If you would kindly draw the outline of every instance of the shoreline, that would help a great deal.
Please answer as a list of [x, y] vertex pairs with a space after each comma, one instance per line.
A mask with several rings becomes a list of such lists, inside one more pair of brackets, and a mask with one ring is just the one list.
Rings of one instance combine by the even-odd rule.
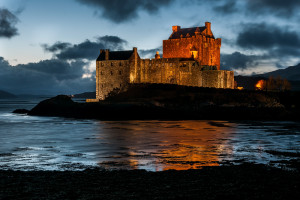
[[234, 165], [213, 167], [207, 167], [197, 170], [184, 170], [182, 171], [170, 170], [158, 172], [149, 172], [142, 170], [114, 170], [110, 171], [95, 169], [89, 169], [82, 171], [30, 171], [26, 172], [22, 171], [6, 171], [0, 170], [0, 199], [33, 199], [37, 198], [42, 199], [104, 199], [173, 199], [178, 198], [189, 199], [202, 197], [200, 199], [238, 199], [290, 199], [299, 197], [300, 193], [300, 176], [298, 171], [293, 171], [280, 169], [264, 165], [248, 163], [236, 166]]

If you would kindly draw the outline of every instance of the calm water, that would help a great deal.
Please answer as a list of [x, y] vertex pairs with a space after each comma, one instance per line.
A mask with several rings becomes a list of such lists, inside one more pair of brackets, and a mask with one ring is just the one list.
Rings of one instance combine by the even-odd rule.
[[17, 108], [31, 108], [42, 99], [18, 99], [10, 101], [0, 99], [0, 169], [29, 170], [80, 170], [89, 167], [100, 167], [110, 169], [144, 169], [154, 171], [160, 170], [200, 168], [204, 166], [217, 166], [228, 162], [239, 163], [246, 161], [259, 163], [274, 164], [294, 158], [290, 157], [273, 155], [267, 152], [270, 150], [300, 153], [300, 124], [295, 122], [245, 122], [207, 121], [117, 121], [78, 120], [53, 117], [35, 117], [10, 113]]

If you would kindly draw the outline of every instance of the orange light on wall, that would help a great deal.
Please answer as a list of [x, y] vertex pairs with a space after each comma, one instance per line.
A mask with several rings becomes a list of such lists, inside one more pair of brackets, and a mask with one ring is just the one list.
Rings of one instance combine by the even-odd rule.
[[198, 51], [191, 51], [191, 54], [193, 58], [198, 58]]

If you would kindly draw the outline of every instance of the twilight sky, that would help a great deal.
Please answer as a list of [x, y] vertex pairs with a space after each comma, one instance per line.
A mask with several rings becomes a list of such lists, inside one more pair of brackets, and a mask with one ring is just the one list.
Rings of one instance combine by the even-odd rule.
[[0, 90], [4, 90], [18, 94], [26, 93], [37, 94], [70, 94], [95, 90], [95, 80], [94, 76], [95, 60], [101, 48], [108, 48], [112, 50], [132, 49], [133, 45], [138, 48], [141, 57], [153, 57], [156, 50], [161, 50], [162, 40], [167, 39], [172, 31], [172, 25], [179, 25], [183, 27], [204, 26], [205, 21], [212, 22], [212, 30], [215, 36], [222, 38], [221, 59], [221, 69], [234, 70], [236, 74], [245, 75], [255, 73], [261, 73], [291, 66], [300, 63], [300, 0], [0, 0]]

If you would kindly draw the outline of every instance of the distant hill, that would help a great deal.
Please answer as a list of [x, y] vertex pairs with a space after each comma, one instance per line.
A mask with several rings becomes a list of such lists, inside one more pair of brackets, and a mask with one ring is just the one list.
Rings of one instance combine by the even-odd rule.
[[271, 76], [275, 77], [280, 76], [290, 81], [300, 81], [300, 62], [299, 64], [295, 66], [291, 66], [284, 69], [281, 69], [274, 71], [262, 74], [254, 75], [257, 76], [261, 77], [265, 77], [267, 78]]
[[286, 79], [290, 82], [292, 87], [291, 89], [295, 91], [300, 91], [300, 62], [299, 64], [295, 66], [291, 66], [284, 69], [281, 69], [266, 73], [262, 74], [259, 74], [251, 76], [235, 76], [235, 82], [236, 80], [238, 86], [243, 88], [245, 89], [254, 90], [255, 88], [256, 83], [260, 80], [264, 79], [265, 80], [269, 78], [271, 76], [275, 78], [279, 76], [282, 78]]
[[77, 94], [73, 95], [73, 98], [82, 98], [91, 99], [95, 99], [96, 97], [96, 92], [84, 92], [86, 93]]
[[0, 99], [11, 98], [15, 98], [18, 97], [14, 95], [8, 92], [7, 92], [0, 90]]

